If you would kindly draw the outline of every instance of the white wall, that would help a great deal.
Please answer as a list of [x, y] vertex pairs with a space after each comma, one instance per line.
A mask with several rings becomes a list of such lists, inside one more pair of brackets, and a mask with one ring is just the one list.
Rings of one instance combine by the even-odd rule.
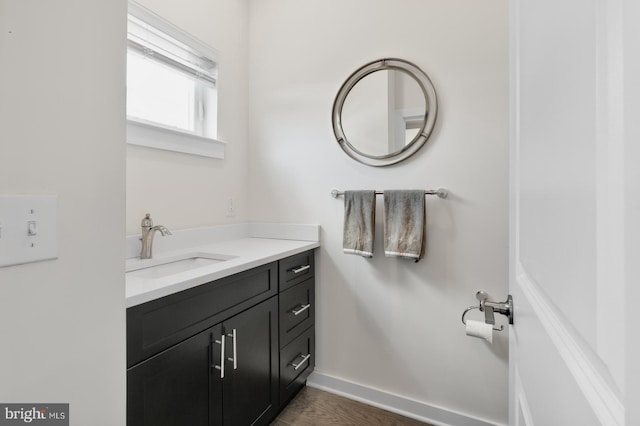
[[[491, 347], [480, 340], [466, 337], [459, 317], [465, 307], [475, 303], [475, 290], [484, 289], [501, 301], [507, 295], [508, 243], [508, 62], [507, 0], [442, 2], [433, 0], [369, 1], [316, 0], [303, 2], [292, 0], [251, 1], [250, 16], [250, 220], [319, 223], [322, 228], [322, 246], [318, 255], [317, 305], [317, 371], [325, 374], [454, 411], [500, 423], [507, 423], [507, 335], [502, 332]], [[413, 158], [389, 168], [372, 168], [355, 163], [341, 151], [332, 134], [330, 117], [333, 99], [342, 82], [361, 64], [384, 57], [400, 57], [420, 65], [432, 78], [439, 97], [439, 118], [430, 140]], [[438, 188], [447, 187], [452, 194], [448, 201], [427, 197], [427, 257], [417, 264], [382, 256], [380, 225], [373, 260], [342, 254], [342, 201], [330, 198], [330, 189]]]
[[[229, 142], [226, 160], [220, 161], [124, 145], [124, 91], [125, 1], [0, 1], [0, 50], [2, 54], [0, 112], [0, 194], [42, 193], [59, 195], [59, 260], [0, 269], [0, 332], [4, 342], [0, 354], [1, 402], [49, 401], [71, 402], [72, 424], [124, 425], [125, 403], [124, 277], [122, 232], [137, 233], [140, 219], [148, 210], [158, 222], [175, 229], [255, 219], [283, 222], [316, 222], [323, 226], [318, 279], [318, 371], [450, 409], [501, 422], [506, 420], [506, 340], [501, 336], [493, 347], [465, 336], [458, 317], [480, 287], [501, 299], [506, 293], [507, 227], [507, 110], [506, 2], [408, 0], [383, 2], [323, 0], [300, 2], [289, 0], [253, 1], [228, 0], [172, 2], [168, 0], [146, 0], [141, 3], [216, 48], [221, 53], [219, 138]], [[431, 140], [415, 157], [396, 167], [376, 169], [358, 165], [340, 151], [331, 134], [330, 109], [337, 89], [351, 72], [367, 61], [395, 55], [415, 62], [430, 74], [440, 95], [440, 118]], [[428, 257], [416, 265], [382, 257], [379, 242], [375, 259], [369, 261], [341, 254], [342, 203], [329, 197], [330, 188], [433, 188], [446, 185], [454, 194], [449, 201], [428, 198]], [[225, 217], [223, 200], [233, 196], [237, 216]], [[127, 211], [124, 205], [124, 155], [127, 159]]]
[[[140, 221], [146, 212], [150, 212], [156, 224], [162, 224], [171, 229], [178, 229], [241, 222], [247, 219], [248, 149], [248, 6], [247, 0], [186, 0], [178, 2], [170, 0], [140, 0], [139, 3], [214, 48], [220, 54], [218, 138], [227, 143], [225, 160], [221, 160], [135, 146], [127, 146], [127, 187], [126, 234], [140, 233]], [[226, 217], [226, 208], [229, 198], [233, 199], [235, 216]]]
[[70, 402], [71, 425], [125, 425], [125, 327], [123, 243], [124, 222], [125, 124], [123, 118], [125, 95], [126, 2], [122, 0], [105, 2], [100, 0], [18, 1], [0, 0], [0, 149], [0, 194], [57, 194], [59, 198], [58, 223], [59, 260], [0, 268], [0, 401], [22, 403]]

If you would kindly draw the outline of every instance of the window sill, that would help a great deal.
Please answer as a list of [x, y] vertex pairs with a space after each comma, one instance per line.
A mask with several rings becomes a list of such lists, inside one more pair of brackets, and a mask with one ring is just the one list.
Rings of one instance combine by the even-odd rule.
[[220, 159], [224, 159], [226, 143], [218, 140], [204, 137], [193, 134], [159, 126], [131, 119], [127, 119], [127, 143], [129, 144], [159, 149], [196, 155]]

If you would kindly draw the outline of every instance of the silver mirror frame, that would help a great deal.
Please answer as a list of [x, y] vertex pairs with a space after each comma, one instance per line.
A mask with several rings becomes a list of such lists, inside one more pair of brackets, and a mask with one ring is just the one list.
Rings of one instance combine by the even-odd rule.
[[[413, 155], [425, 144], [434, 128], [437, 115], [437, 98], [434, 86], [426, 73], [413, 63], [398, 58], [386, 58], [370, 62], [358, 69], [348, 77], [339, 90], [334, 102], [332, 112], [332, 122], [334, 134], [339, 145], [350, 157], [363, 164], [378, 167], [391, 165], [402, 161]], [[414, 139], [401, 150], [384, 156], [375, 156], [364, 153], [355, 148], [347, 139], [344, 133], [342, 122], [342, 111], [346, 98], [355, 85], [362, 79], [371, 73], [382, 70], [397, 70], [405, 72], [415, 79], [421, 88], [425, 98], [426, 110], [422, 127]]]

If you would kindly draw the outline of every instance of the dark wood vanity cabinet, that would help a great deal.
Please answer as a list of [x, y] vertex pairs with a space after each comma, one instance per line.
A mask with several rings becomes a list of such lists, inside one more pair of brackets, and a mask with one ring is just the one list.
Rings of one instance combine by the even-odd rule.
[[[313, 250], [127, 309], [127, 350], [128, 354], [127, 389], [127, 422], [128, 426], [267, 425], [304, 384], [314, 365], [314, 279]], [[306, 278], [288, 286], [285, 278], [292, 274], [282, 274], [282, 265], [293, 260], [290, 269], [302, 270]]]

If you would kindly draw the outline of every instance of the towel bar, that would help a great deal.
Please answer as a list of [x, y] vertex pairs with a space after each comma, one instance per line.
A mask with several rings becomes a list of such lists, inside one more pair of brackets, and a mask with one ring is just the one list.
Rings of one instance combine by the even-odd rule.
[[[440, 198], [445, 199], [448, 197], [448, 190], [443, 188], [440, 188], [436, 190], [425, 190], [425, 195], [436, 195]], [[334, 188], [331, 192], [331, 197], [336, 198], [344, 195], [344, 191], [340, 191]], [[380, 195], [384, 194], [384, 191], [378, 190], [376, 190], [375, 193], [376, 195]]]

